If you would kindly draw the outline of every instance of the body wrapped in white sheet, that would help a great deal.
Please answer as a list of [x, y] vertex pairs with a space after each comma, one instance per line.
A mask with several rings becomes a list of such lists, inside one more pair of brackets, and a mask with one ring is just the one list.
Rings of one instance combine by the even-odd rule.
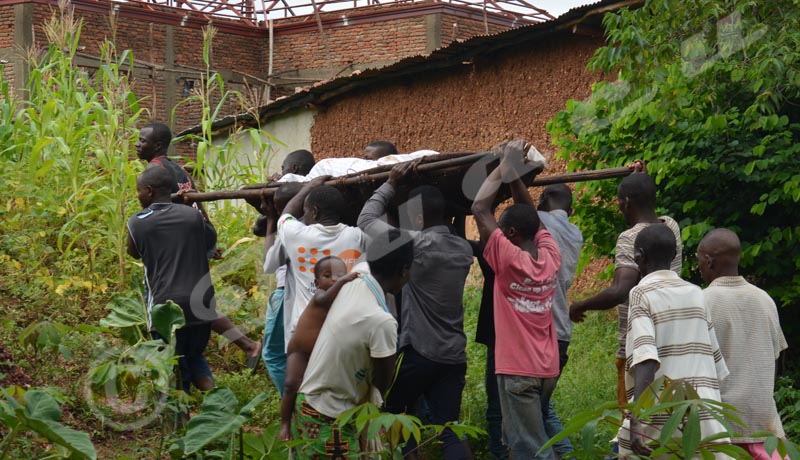
[[279, 182], [306, 182], [320, 176], [328, 175], [334, 177], [338, 177], [371, 169], [379, 166], [390, 165], [412, 160], [430, 155], [438, 155], [439, 152], [431, 150], [421, 150], [406, 154], [391, 155], [380, 158], [376, 161], [359, 158], [333, 158], [323, 159], [317, 162], [307, 176], [292, 174], [286, 174], [279, 179]]

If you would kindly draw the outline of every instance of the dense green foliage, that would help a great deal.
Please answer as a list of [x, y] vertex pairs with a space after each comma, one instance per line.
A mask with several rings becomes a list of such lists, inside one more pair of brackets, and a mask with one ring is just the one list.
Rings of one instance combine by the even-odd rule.
[[49, 394], [40, 390], [21, 391], [23, 402], [18, 402], [16, 398], [3, 389], [4, 400], [0, 400], [0, 422], [10, 430], [5, 435], [0, 443], [0, 459], [33, 457], [29, 445], [26, 449], [14, 450], [14, 442], [21, 433], [32, 432], [57, 446], [51, 450], [58, 453], [61, 458], [69, 458], [95, 460], [98, 456], [88, 434], [67, 427], [59, 423], [62, 413], [55, 398]]
[[[800, 297], [800, 227], [797, 220], [800, 197], [800, 28], [800, 1], [719, 0], [679, 2], [664, 0], [647, 0], [642, 8], [604, 16], [608, 46], [598, 49], [588, 68], [611, 78], [595, 85], [587, 101], [569, 101], [566, 108], [548, 126], [571, 170], [623, 165], [637, 158], [644, 159], [659, 185], [659, 207], [678, 220], [683, 230], [684, 258], [691, 268], [695, 263], [694, 252], [701, 237], [713, 227], [729, 227], [743, 239], [743, 270], [782, 305], [797, 304]], [[593, 255], [609, 255], [623, 220], [614, 211], [615, 183], [598, 181], [579, 187], [584, 192], [576, 213]]]

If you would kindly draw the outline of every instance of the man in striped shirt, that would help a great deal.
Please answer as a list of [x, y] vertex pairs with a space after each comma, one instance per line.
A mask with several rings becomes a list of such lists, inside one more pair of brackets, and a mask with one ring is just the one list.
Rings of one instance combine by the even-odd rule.
[[[630, 292], [630, 307], [626, 343], [626, 390], [631, 401], [636, 401], [656, 378], [664, 376], [674, 380], [683, 380], [691, 383], [701, 398], [720, 401], [719, 381], [728, 375], [728, 370], [719, 348], [701, 288], [679, 278], [669, 267], [674, 257], [676, 241], [673, 231], [664, 224], [653, 224], [642, 230], [635, 239], [634, 248], [635, 259], [643, 278]], [[669, 415], [659, 418], [657, 413], [647, 425], [635, 419], [626, 422], [619, 434], [620, 454], [648, 455], [652, 451], [644, 444], [647, 439], [658, 439], [660, 430]], [[726, 431], [723, 425], [708, 413], [700, 413], [701, 438]]]
[[580, 322], [584, 319], [586, 312], [592, 310], [606, 310], [618, 306], [618, 344], [615, 363], [618, 371], [617, 390], [618, 401], [621, 406], [625, 406], [627, 399], [625, 392], [625, 348], [629, 305], [628, 300], [630, 291], [644, 275], [639, 269], [634, 259], [634, 242], [639, 232], [651, 225], [660, 223], [666, 225], [675, 235], [675, 254], [668, 267], [678, 275], [681, 271], [681, 257], [682, 249], [679, 225], [669, 216], [657, 216], [656, 211], [656, 185], [652, 177], [645, 173], [641, 164], [635, 163], [635, 172], [621, 181], [617, 194], [619, 209], [630, 227], [619, 235], [615, 250], [614, 269], [614, 277], [611, 285], [599, 293], [587, 299], [573, 303], [570, 308], [570, 316], [573, 321]]
[[788, 347], [780, 325], [777, 308], [774, 302], [766, 292], [747, 282], [738, 272], [741, 249], [739, 238], [734, 232], [726, 229], [717, 229], [708, 233], [699, 245], [697, 255], [700, 272], [708, 287], [703, 292], [708, 305], [723, 356], [730, 370], [730, 376], [721, 383], [721, 396], [723, 402], [734, 406], [740, 411], [737, 415], [746, 426], [733, 424], [734, 430], [743, 436], [733, 440], [757, 460], [781, 459], [780, 455], [775, 451], [771, 457], [764, 449], [765, 437], [754, 435], [758, 432], [768, 432], [777, 437], [786, 437], [773, 397], [776, 362], [781, 352]]

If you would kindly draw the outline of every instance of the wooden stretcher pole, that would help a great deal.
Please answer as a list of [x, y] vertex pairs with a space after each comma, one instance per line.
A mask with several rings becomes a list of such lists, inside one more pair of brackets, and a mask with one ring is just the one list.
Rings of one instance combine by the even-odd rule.
[[[634, 170], [630, 167], [619, 167], [588, 171], [584, 171], [560, 174], [550, 176], [538, 177], [532, 182], [531, 186], [543, 186], [561, 183], [570, 183], [586, 181], [619, 178], [629, 176]], [[267, 197], [271, 197], [278, 187], [272, 186], [260, 188], [206, 192], [191, 192], [183, 194], [182, 199], [176, 194], [171, 195], [173, 202], [197, 202], [214, 201], [228, 199], [241, 199]], [[417, 168], [418, 174], [473, 162], [482, 157], [489, 154], [483, 152], [471, 155], [440, 161], [420, 164]], [[389, 178], [390, 171], [374, 173], [328, 180], [324, 185], [339, 186], [357, 185], [371, 182], [382, 182]]]
[[534, 179], [531, 186], [544, 186], [562, 183], [569, 183], [627, 177], [632, 173], [633, 169], [629, 167], [620, 167], [618, 168], [610, 168], [591, 171], [583, 171], [546, 176], [540, 176]]
[[[207, 192], [188, 192], [183, 195], [183, 202], [214, 201], [226, 199], [243, 199], [250, 198], [271, 197], [278, 186], [266, 186], [261, 188]], [[415, 171], [422, 173], [472, 163], [491, 153], [476, 153], [451, 159], [420, 164]], [[388, 179], [390, 172], [389, 170], [370, 174], [366, 173], [353, 176], [333, 179], [326, 181], [324, 185], [337, 186], [343, 186], [358, 185], [371, 182], [382, 182]], [[173, 202], [182, 202], [176, 193], [171, 196]]]

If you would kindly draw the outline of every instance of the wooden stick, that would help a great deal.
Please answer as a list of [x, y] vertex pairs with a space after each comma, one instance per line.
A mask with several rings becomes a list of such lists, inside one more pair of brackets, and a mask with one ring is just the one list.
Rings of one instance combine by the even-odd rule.
[[634, 169], [627, 167], [620, 167], [618, 168], [610, 168], [591, 171], [583, 171], [560, 174], [550, 176], [538, 177], [532, 182], [531, 186], [543, 186], [562, 183], [569, 183], [617, 178], [626, 177], [632, 173]]
[[[634, 169], [627, 167], [619, 167], [588, 171], [584, 171], [560, 174], [550, 176], [538, 177], [532, 182], [531, 187], [543, 186], [561, 183], [569, 183], [626, 177], [632, 173]], [[267, 197], [271, 197], [279, 185], [272, 184], [259, 188], [206, 192], [193, 192], [185, 193], [182, 199], [175, 194], [171, 195], [174, 202], [181, 202], [214, 201], [228, 199], [241, 199]], [[373, 182], [382, 182], [389, 178], [390, 170], [376, 173], [352, 175], [326, 181], [324, 185], [341, 186], [358, 185]], [[491, 153], [477, 153], [472, 155], [440, 161], [420, 164], [417, 168], [418, 173], [433, 172], [446, 168], [471, 163]]]

